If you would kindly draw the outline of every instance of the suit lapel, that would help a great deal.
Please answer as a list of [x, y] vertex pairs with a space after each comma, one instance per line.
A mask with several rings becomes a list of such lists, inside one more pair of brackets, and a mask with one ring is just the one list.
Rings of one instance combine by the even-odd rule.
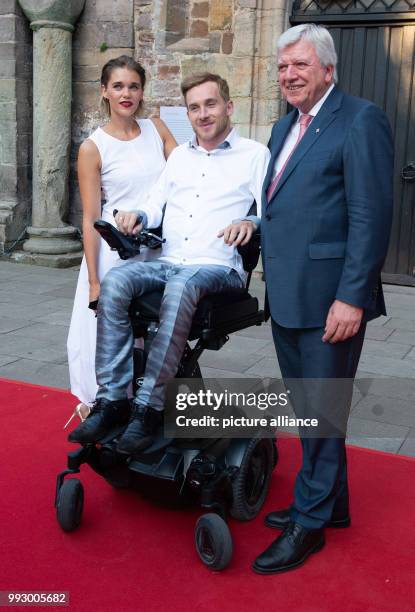
[[266, 176], [263, 185], [262, 196], [263, 204], [267, 204], [266, 192], [271, 182], [277, 157], [292, 126], [297, 117], [297, 110], [290, 111], [291, 112], [278, 122], [277, 126], [278, 130], [273, 135], [270, 145], [271, 156], [268, 167]]
[[289, 160], [285, 169], [272, 195], [270, 203], [288, 179], [295, 168], [311, 148], [316, 144], [323, 133], [336, 118], [336, 112], [341, 105], [343, 94], [335, 88], [333, 90], [311, 123], [305, 134]]

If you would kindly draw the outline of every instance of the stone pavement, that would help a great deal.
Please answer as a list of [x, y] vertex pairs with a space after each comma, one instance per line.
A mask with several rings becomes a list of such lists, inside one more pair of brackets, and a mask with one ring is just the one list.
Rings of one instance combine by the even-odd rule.
[[[415, 456], [415, 288], [389, 285], [385, 287], [388, 315], [369, 324], [358, 374], [362, 380], [357, 383], [349, 425], [349, 442], [394, 453]], [[74, 269], [55, 269], [12, 263], [2, 258], [0, 262], [0, 377], [54, 387], [69, 388], [66, 348], [66, 342], [78, 270]], [[230, 341], [219, 351], [206, 351], [200, 358], [204, 377], [248, 378], [261, 377], [267, 378], [279, 376], [269, 323], [258, 327], [253, 327], [232, 335]], [[263, 302], [264, 284], [256, 277], [251, 284], [251, 291]], [[64, 414], [62, 422], [70, 415]]]

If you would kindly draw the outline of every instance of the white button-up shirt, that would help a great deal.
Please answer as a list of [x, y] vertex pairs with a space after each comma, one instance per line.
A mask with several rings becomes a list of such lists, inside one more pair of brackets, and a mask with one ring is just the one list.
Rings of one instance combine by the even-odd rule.
[[222, 237], [217, 236], [218, 232], [234, 221], [246, 217], [255, 199], [259, 216], [261, 207], [261, 193], [270, 155], [268, 149], [258, 142], [241, 137], [233, 129], [222, 144], [211, 152], [198, 145], [195, 139], [174, 149], [167, 161], [164, 171], [144, 202], [139, 205], [139, 214], [145, 213], [144, 222], [147, 227], [157, 227], [161, 224], [164, 204], [166, 205], [163, 221], [163, 236], [166, 240], [162, 247], [160, 261], [181, 265], [208, 264], [224, 265], [235, 269], [244, 278], [241, 258], [235, 247], [226, 245]]

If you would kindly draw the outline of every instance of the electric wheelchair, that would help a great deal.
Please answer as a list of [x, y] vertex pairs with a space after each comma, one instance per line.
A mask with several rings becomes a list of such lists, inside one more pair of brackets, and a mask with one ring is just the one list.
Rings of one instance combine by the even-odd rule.
[[[188, 439], [166, 439], [161, 427], [151, 446], [134, 456], [116, 453], [116, 442], [125, 427], [117, 427], [95, 444], [87, 444], [68, 454], [68, 467], [57, 476], [55, 503], [58, 523], [66, 531], [72, 531], [80, 525], [84, 498], [83, 486], [79, 479], [66, 477], [79, 473], [82, 464], [87, 463], [112, 486], [120, 488], [133, 488], [169, 502], [190, 503], [198, 502], [206, 512], [197, 521], [195, 529], [195, 546], [201, 561], [211, 569], [222, 570], [228, 565], [232, 556], [232, 537], [226, 521], [227, 514], [241, 521], [253, 519], [259, 512], [267, 496], [272, 473], [278, 459], [275, 438], [258, 435], [252, 438]], [[229, 340], [228, 334], [264, 322], [264, 312], [259, 310], [257, 298], [251, 296], [248, 291], [250, 278], [259, 258], [259, 235], [255, 235], [247, 245], [239, 248], [248, 277], [246, 289], [236, 293], [207, 296], [200, 301], [177, 373], [177, 378], [202, 378], [198, 360], [205, 349], [218, 350]], [[158, 315], [162, 296], [162, 292], [152, 292], [131, 301], [130, 316], [134, 337], [144, 339], [144, 348], [134, 349], [134, 391], [141, 384], [146, 359], [152, 340], [157, 331]], [[100, 220], [94, 226], [113, 250], [118, 250], [120, 257], [126, 259], [139, 253], [141, 245], [156, 249], [162, 243], [161, 232], [144, 230], [134, 237], [125, 236], [110, 224]]]

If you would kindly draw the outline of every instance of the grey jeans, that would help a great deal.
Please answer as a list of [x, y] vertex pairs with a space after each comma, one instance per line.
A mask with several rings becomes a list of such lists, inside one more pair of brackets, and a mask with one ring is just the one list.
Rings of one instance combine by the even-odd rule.
[[122, 266], [111, 269], [102, 282], [98, 308], [96, 362], [96, 373], [98, 386], [97, 399], [104, 398], [111, 400], [124, 399], [127, 395], [127, 388], [133, 377], [133, 347], [134, 341], [128, 313], [131, 300], [148, 292], [157, 290], [164, 291], [161, 305], [159, 328], [150, 348], [144, 375], [144, 381], [135, 398], [134, 402], [161, 410], [164, 406], [164, 388], [167, 381], [175, 376], [189, 333], [198, 303], [205, 295], [233, 291], [239, 291], [244, 287], [243, 282], [236, 270], [225, 266], [215, 265], [194, 265], [182, 266], [159, 262], [137, 262], [131, 261]]

